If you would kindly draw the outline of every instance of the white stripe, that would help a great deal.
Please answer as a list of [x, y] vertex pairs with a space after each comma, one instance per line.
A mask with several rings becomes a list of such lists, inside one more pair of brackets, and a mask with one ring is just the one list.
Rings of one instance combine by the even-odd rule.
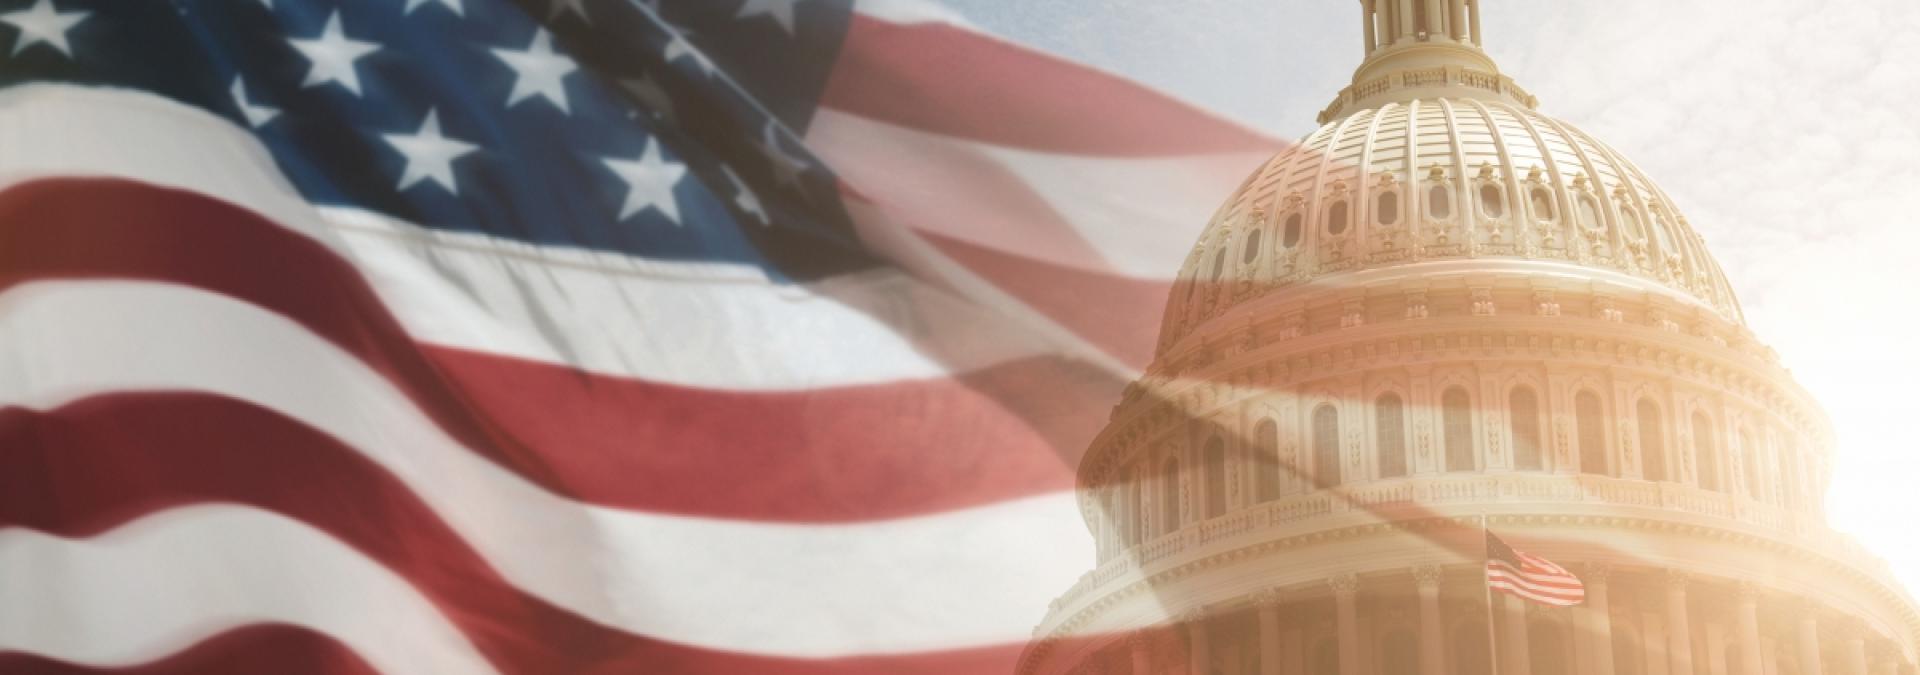
[[309, 628], [338, 640], [382, 673], [488, 673], [494, 670], [454, 626], [402, 579], [324, 533], [275, 514], [241, 507], [215, 506], [176, 509], [152, 515], [91, 539], [69, 540], [22, 529], [0, 529], [0, 533], [0, 652], [15, 650], [101, 667], [132, 665], [159, 659], [223, 631], [259, 623], [283, 623]]
[[971, 30], [978, 30], [975, 26], [956, 11], [946, 6], [925, 0], [854, 0], [853, 11], [864, 16], [892, 23], [906, 24], [941, 23]]
[[587, 506], [554, 496], [460, 447], [427, 420], [388, 382], [353, 358], [280, 316], [224, 296], [172, 285], [125, 282], [42, 282], [0, 295], [0, 394], [0, 403], [45, 408], [92, 394], [128, 390], [185, 390], [217, 393], [273, 409], [336, 437], [394, 473], [517, 586], [600, 622], [668, 640], [728, 650], [794, 656], [915, 651], [1022, 641], [1051, 598], [1092, 565], [1090, 545], [1072, 495], [1062, 493], [937, 515], [855, 525], [815, 526], [754, 523], [648, 514]]
[[351, 209], [317, 210], [300, 199], [256, 140], [224, 119], [153, 95], [124, 90], [56, 85], [24, 85], [0, 91], [0, 186], [42, 176], [112, 176], [199, 192], [258, 212], [291, 230], [322, 242], [358, 264], [410, 332], [424, 341], [585, 368], [594, 372], [699, 388], [730, 390], [787, 390], [945, 376], [1050, 351], [1049, 347], [998, 315], [890, 269], [804, 285], [772, 283], [755, 268], [733, 265], [660, 262], [613, 254], [431, 231]]
[[[1143, 158], [1091, 157], [1021, 150], [905, 128], [832, 109], [820, 109], [808, 129], [806, 142], [860, 193], [908, 220], [897, 224], [923, 229], [991, 248], [1085, 270], [1147, 278], [1171, 278], [1226, 194], [1267, 158], [1266, 151]], [[1000, 182], [979, 179], [993, 172], [1005, 172], [1020, 182], [1071, 228], [1064, 238], [1040, 238], [1049, 233], [1040, 223], [1009, 221], [1006, 208], [1025, 199], [1004, 192]]]

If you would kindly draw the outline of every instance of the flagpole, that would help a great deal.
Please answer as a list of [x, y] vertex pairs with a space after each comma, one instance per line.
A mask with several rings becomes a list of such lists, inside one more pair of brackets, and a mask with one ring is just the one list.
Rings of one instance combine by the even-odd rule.
[[1483, 512], [1480, 516], [1482, 527], [1482, 536], [1483, 554], [1480, 566], [1483, 578], [1483, 590], [1486, 607], [1486, 627], [1489, 663], [1493, 675], [1497, 675], [1501, 672], [1500, 656], [1497, 650], [1494, 610], [1488, 566], [1490, 554], [1486, 547], [1490, 536], [1490, 528], [1487, 515]]

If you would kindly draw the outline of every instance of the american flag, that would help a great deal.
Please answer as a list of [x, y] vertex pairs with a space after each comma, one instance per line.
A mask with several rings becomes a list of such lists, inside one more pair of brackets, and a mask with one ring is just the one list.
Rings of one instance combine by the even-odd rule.
[[1564, 568], [1544, 558], [1516, 550], [1490, 531], [1486, 535], [1486, 575], [1489, 588], [1527, 600], [1551, 606], [1571, 606], [1580, 604], [1585, 598], [1584, 586], [1579, 578]]
[[1171, 275], [1220, 197], [1280, 143], [1122, 79], [990, 37], [939, 6], [909, 0], [0, 0], [0, 671], [331, 673], [1004, 673], [1053, 598], [1092, 563], [1072, 481], [1079, 453], [1149, 352]]

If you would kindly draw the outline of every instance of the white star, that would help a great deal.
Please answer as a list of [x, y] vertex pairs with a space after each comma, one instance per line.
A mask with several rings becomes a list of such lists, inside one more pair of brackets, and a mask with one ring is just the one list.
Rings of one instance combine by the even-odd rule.
[[416, 9], [421, 6], [431, 3], [440, 4], [456, 15], [460, 16], [464, 16], [462, 0], [408, 0], [403, 10], [403, 15], [409, 15]]
[[431, 109], [416, 134], [382, 134], [383, 139], [404, 157], [407, 162], [397, 188], [400, 192], [425, 179], [438, 184], [453, 194], [458, 195], [457, 185], [451, 165], [454, 160], [476, 150], [475, 144], [443, 137], [435, 110]]
[[307, 87], [318, 86], [331, 82], [337, 82], [356, 96], [361, 95], [360, 81], [354, 64], [356, 60], [381, 48], [377, 43], [349, 39], [344, 34], [339, 13], [337, 9], [330, 17], [321, 34], [314, 39], [289, 39], [290, 44], [302, 53], [312, 64], [302, 84]]
[[558, 18], [564, 10], [578, 15], [583, 22], [591, 23], [584, 5], [585, 0], [551, 0], [548, 20], [552, 21]]
[[810, 165], [804, 158], [791, 156], [786, 153], [781, 144], [777, 127], [770, 120], [763, 129], [762, 139], [756, 144], [764, 155], [768, 158], [780, 185], [799, 185], [801, 175], [810, 169]]
[[651, 138], [640, 156], [634, 160], [603, 158], [603, 163], [627, 185], [628, 191], [618, 216], [620, 220], [647, 208], [656, 208], [677, 226], [681, 225], [678, 205], [672, 189], [685, 177], [687, 169], [684, 165], [663, 160], [656, 140]]
[[90, 16], [90, 11], [55, 12], [52, 0], [39, 0], [33, 7], [0, 15], [0, 21], [14, 26], [20, 34], [11, 51], [15, 56], [31, 45], [45, 44], [71, 59], [72, 55], [66, 32]]
[[655, 81], [644, 73], [640, 79], [624, 79], [619, 81], [620, 85], [635, 99], [639, 101], [643, 109], [652, 116], [668, 124], [672, 124], [674, 119], [673, 105], [669, 94]]
[[517, 51], [495, 48], [490, 51], [515, 71], [516, 78], [507, 103], [509, 107], [518, 102], [537, 95], [546, 99], [564, 112], [571, 112], [563, 81], [565, 76], [575, 71], [577, 67], [572, 60], [553, 51], [551, 44], [551, 34], [539, 28], [527, 50]]
[[763, 227], [771, 224], [770, 219], [757, 195], [740, 179], [730, 167], [722, 165], [721, 169], [726, 178], [730, 181], [735, 189], [736, 195], [734, 201], [735, 206], [743, 212], [752, 215]]
[[745, 19], [757, 16], [767, 16], [773, 19], [788, 35], [795, 34], [795, 24], [794, 7], [802, 0], [747, 0], [736, 13], [734, 19]]
[[242, 77], [236, 76], [230, 90], [231, 96], [251, 127], [258, 128], [273, 120], [280, 113], [277, 108], [249, 103], [245, 95]]

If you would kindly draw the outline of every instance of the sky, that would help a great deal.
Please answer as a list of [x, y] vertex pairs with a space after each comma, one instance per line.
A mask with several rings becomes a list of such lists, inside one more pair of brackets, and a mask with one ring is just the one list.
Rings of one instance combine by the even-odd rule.
[[[1920, 191], [1920, 4], [1909, 0], [1563, 0], [1550, 2], [1484, 0], [1484, 46], [1506, 72], [1539, 98], [1541, 112], [1581, 127], [1631, 158], [1674, 198], [1726, 270], [1755, 332], [1826, 407], [1835, 425], [1838, 447], [1828, 507], [1831, 523], [1884, 558], [1911, 591], [1920, 591], [1920, 498], [1912, 487], [1920, 471], [1920, 390]], [[1361, 57], [1358, 2], [1341, 0], [941, 0], [970, 21], [996, 34], [1122, 74], [1282, 137], [1298, 139], [1314, 129], [1313, 118], [1349, 80]]]

